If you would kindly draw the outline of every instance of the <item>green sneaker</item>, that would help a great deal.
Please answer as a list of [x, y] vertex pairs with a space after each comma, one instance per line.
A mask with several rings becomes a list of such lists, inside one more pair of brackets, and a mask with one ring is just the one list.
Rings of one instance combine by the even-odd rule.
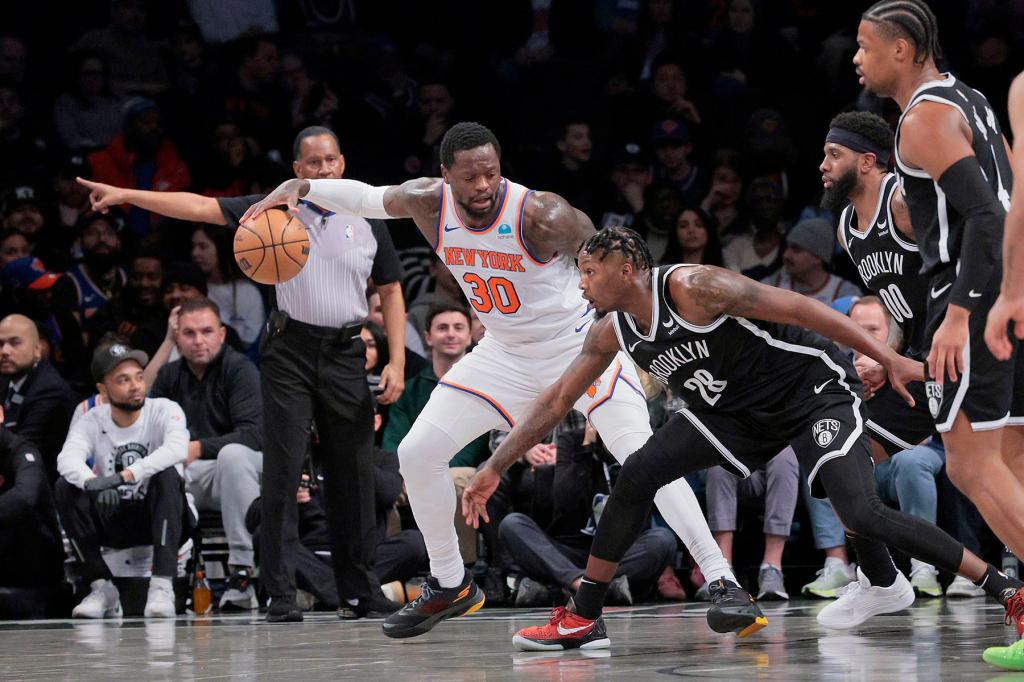
[[1024, 671], [1024, 640], [1019, 640], [1012, 645], [999, 647], [990, 647], [985, 650], [982, 657], [984, 661], [992, 665], [1006, 670], [1015, 671]]
[[853, 564], [843, 565], [834, 563], [817, 570], [817, 578], [803, 587], [801, 591], [803, 595], [829, 599], [836, 599], [838, 590], [854, 581], [855, 571]]
[[912, 569], [910, 575], [910, 582], [918, 596], [939, 597], [943, 597], [943, 591], [938, 579], [938, 572], [933, 566], [923, 563], [912, 561]]

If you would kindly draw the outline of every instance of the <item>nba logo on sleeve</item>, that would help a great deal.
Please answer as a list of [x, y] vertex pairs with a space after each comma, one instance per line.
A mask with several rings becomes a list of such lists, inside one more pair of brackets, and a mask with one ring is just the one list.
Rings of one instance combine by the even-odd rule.
[[841, 425], [837, 419], [822, 419], [815, 423], [812, 429], [812, 434], [815, 441], [820, 447], [825, 448], [832, 442], [838, 433]]

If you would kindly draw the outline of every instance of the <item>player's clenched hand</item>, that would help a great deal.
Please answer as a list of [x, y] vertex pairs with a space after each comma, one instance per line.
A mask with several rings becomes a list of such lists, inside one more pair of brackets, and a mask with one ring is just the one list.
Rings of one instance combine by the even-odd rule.
[[940, 386], [947, 375], [952, 382], [957, 381], [964, 368], [963, 350], [969, 339], [968, 321], [969, 313], [966, 309], [951, 303], [947, 309], [946, 316], [933, 336], [931, 348], [927, 360], [929, 373]]
[[894, 355], [894, 359], [886, 368], [889, 381], [894, 389], [899, 393], [910, 406], [915, 406], [915, 401], [905, 385], [911, 382], [924, 380], [924, 366], [921, 362], [899, 355]]
[[89, 198], [92, 211], [98, 211], [105, 214], [108, 213], [111, 206], [115, 206], [125, 203], [123, 190], [117, 187], [76, 177], [76, 181], [83, 186], [90, 190]]
[[251, 205], [241, 218], [240, 225], [249, 222], [270, 209], [283, 205], [287, 206], [289, 212], [295, 214], [298, 210], [298, 204], [303, 183], [307, 181], [296, 178], [284, 182], [259, 201]]
[[464, 490], [462, 498], [462, 511], [467, 523], [475, 529], [479, 528], [481, 519], [488, 524], [490, 520], [486, 510], [486, 504], [497, 488], [500, 482], [500, 474], [489, 466], [485, 465], [477, 471], [470, 483]]
[[861, 355], [855, 359], [854, 365], [863, 386], [865, 400], [869, 400], [885, 385], [887, 378], [887, 374], [885, 369], [873, 359], [866, 355]]
[[1005, 294], [1000, 294], [988, 315], [984, 337], [989, 349], [996, 358], [1004, 361], [1009, 360], [1013, 350], [1008, 333], [1008, 326], [1012, 320], [1014, 324], [1014, 335], [1019, 339], [1024, 339], [1024, 296], [1013, 299], [1008, 298]]
[[390, 404], [395, 402], [400, 396], [404, 388], [404, 371], [389, 363], [383, 368], [379, 385], [381, 392], [378, 398], [378, 402], [382, 404]]

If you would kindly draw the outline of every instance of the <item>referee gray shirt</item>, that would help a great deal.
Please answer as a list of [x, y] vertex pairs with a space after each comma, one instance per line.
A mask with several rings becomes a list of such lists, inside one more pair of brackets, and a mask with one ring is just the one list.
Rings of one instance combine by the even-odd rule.
[[[399, 281], [401, 274], [400, 263], [384, 221], [368, 221], [361, 217], [333, 213], [301, 200], [298, 216], [307, 229], [310, 245], [310, 253], [306, 264], [293, 279], [274, 286], [278, 308], [294, 319], [312, 325], [336, 328], [362, 323], [368, 315], [366, 294], [369, 278], [378, 286]], [[262, 194], [248, 196], [216, 199], [229, 226], [236, 226], [248, 207], [262, 198]]]

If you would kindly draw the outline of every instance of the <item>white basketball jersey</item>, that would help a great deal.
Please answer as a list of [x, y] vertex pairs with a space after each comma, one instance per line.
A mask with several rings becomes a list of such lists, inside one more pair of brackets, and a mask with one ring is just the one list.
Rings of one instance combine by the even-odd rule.
[[499, 201], [500, 209], [492, 224], [479, 228], [465, 226], [456, 212], [454, 200], [446, 184], [442, 184], [441, 208], [437, 230], [437, 253], [455, 277], [486, 329], [487, 336], [506, 345], [546, 341], [580, 333], [593, 316], [578, 287], [579, 276], [570, 254], [556, 254], [547, 261], [540, 261], [529, 252], [522, 234], [522, 222], [526, 198], [532, 190], [503, 178]]

